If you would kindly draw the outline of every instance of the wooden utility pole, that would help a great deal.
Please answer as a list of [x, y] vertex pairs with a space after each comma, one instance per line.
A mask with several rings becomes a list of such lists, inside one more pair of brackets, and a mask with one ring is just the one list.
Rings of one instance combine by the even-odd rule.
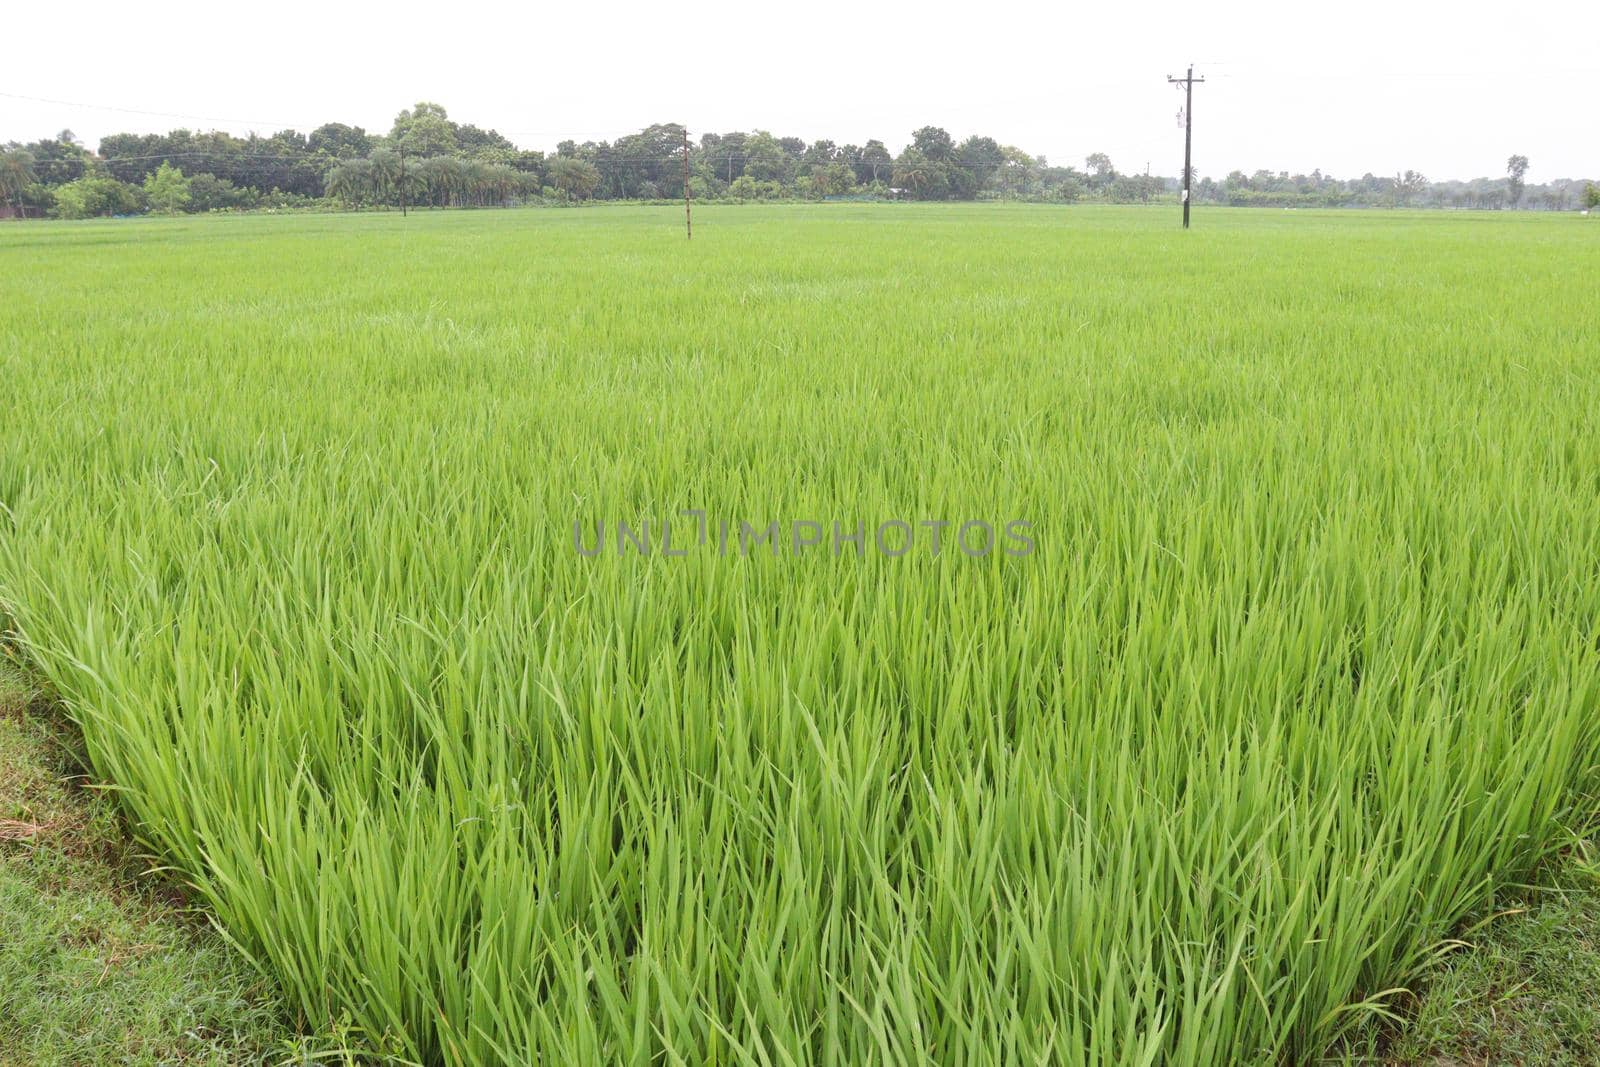
[[1192, 168], [1191, 154], [1192, 138], [1192, 90], [1194, 84], [1204, 82], [1204, 78], [1194, 78], [1192, 63], [1188, 68], [1186, 76], [1180, 79], [1168, 76], [1168, 83], [1184, 85], [1186, 97], [1184, 111], [1185, 141], [1182, 200], [1182, 210], [1183, 228], [1188, 229], [1190, 225], [1190, 211]]
[[686, 125], [682, 130], [682, 151], [686, 230], [686, 239], [692, 239], [691, 199], [690, 194], [689, 147]]

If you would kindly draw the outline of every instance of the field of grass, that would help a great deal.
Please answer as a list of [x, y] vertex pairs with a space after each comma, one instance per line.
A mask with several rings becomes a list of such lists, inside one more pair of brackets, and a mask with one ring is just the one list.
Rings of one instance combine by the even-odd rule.
[[[691, 244], [670, 208], [0, 226], [0, 599], [135, 821], [313, 1028], [354, 1027], [375, 1051], [420, 1063], [1274, 1063], [1318, 1056], [1419, 976], [1460, 922], [1595, 814], [1600, 744], [1600, 229], [1570, 217], [1207, 212], [1183, 235], [1171, 210], [822, 206], [701, 210]], [[673, 523], [674, 553], [617, 551], [614, 524], [705, 513], [706, 545]], [[951, 540], [964, 522], [1030, 523], [1033, 553], [969, 555]], [[893, 556], [872, 543], [879, 524], [910, 523], [912, 550]], [[739, 551], [738, 527], [777, 521], [784, 543]], [[790, 533], [815, 521], [824, 543], [796, 549]]]

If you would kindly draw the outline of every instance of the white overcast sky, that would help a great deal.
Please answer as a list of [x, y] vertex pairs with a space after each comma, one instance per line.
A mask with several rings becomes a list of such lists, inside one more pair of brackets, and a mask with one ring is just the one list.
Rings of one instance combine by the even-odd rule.
[[177, 126], [263, 132], [342, 121], [384, 133], [398, 110], [422, 99], [444, 103], [453, 119], [499, 129], [522, 147], [550, 149], [561, 139], [610, 139], [653, 122], [685, 122], [693, 133], [739, 129], [859, 143], [876, 136], [897, 152], [917, 126], [939, 124], [959, 138], [977, 132], [1081, 168], [1086, 153], [1106, 151], [1122, 171], [1180, 172], [1179, 94], [1163, 80], [1192, 61], [1209, 81], [1195, 90], [1195, 159], [1198, 172], [1219, 177], [1233, 168], [1323, 172], [1345, 177], [1415, 168], [1436, 179], [1501, 174], [1512, 152], [1531, 157], [1530, 181], [1600, 175], [1600, 142], [1595, 128], [1600, 58], [1593, 0], [1445, 5], [1369, 0], [1326, 3], [1191, 3], [986, 5], [698, 0], [694, 3], [414, 4], [160, 2], [136, 6], [81, 0], [70, 8], [15, 3], [0, 21], [0, 140], [33, 140], [70, 127], [92, 148], [107, 133], [163, 131]]

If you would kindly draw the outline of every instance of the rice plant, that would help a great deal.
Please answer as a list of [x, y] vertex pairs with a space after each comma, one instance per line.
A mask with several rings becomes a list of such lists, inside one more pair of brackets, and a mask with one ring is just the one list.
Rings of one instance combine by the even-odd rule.
[[[1215, 1064], [1313, 1059], [1420, 976], [1459, 920], [1593, 813], [1600, 744], [1600, 330], [1592, 296], [1600, 249], [1571, 219], [1219, 212], [1185, 235], [1165, 212], [1024, 207], [817, 207], [705, 209], [687, 243], [668, 209], [280, 219], [264, 217], [0, 228], [0, 599], [138, 827], [317, 1030], [352, 1025], [375, 1052], [423, 1064]], [[1028, 523], [1033, 552], [932, 550], [925, 523]], [[617, 545], [617, 524], [701, 523], [713, 533], [672, 555]], [[778, 544], [721, 552], [721, 523], [781, 526]], [[905, 521], [919, 540], [897, 556], [870, 542], [885, 521]], [[827, 531], [819, 548], [794, 549], [799, 522]]]

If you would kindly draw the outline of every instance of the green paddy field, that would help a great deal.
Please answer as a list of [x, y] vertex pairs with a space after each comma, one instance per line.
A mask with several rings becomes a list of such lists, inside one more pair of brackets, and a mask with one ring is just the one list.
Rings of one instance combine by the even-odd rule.
[[680, 208], [609, 208], [0, 225], [0, 599], [25, 652], [67, 709], [147, 847], [167, 860], [312, 1031], [355, 1033], [373, 1054], [424, 1064], [1272, 1064], [1316, 1058], [1419, 980], [1463, 922], [1600, 811], [1600, 225], [1570, 216], [1202, 211], [1184, 234], [1174, 209], [824, 205], [702, 208], [685, 242]]

